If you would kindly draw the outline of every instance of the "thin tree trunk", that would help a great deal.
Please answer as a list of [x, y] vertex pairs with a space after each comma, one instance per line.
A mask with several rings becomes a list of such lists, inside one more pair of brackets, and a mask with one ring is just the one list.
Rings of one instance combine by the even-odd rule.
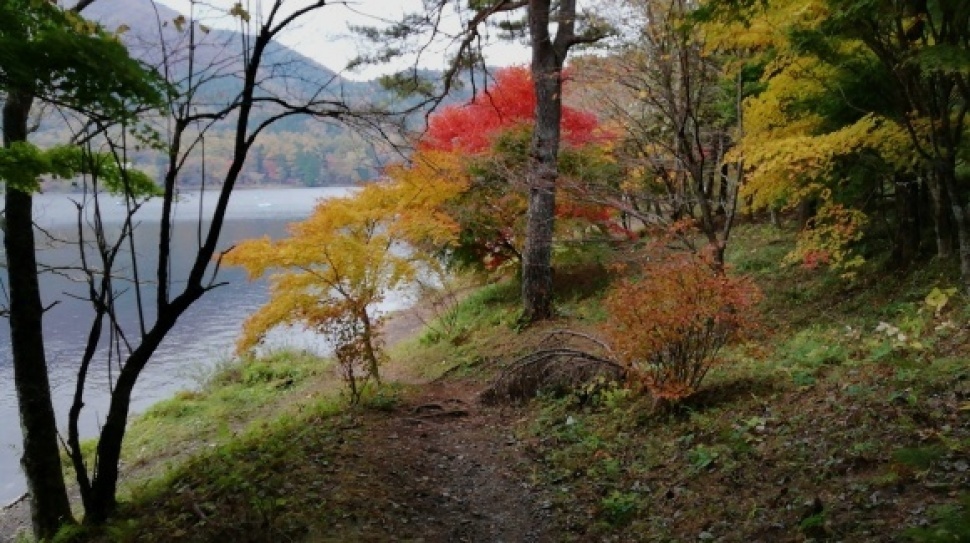
[[[138, 378], [154, 352], [184, 312], [206, 292], [203, 282], [215, 252], [231, 194], [252, 144], [247, 135], [260, 61], [264, 51], [273, 36], [264, 30], [255, 39], [251, 52], [251, 60], [247, 63], [236, 124], [233, 159], [226, 173], [203, 245], [198, 250], [182, 292], [170, 301], [170, 280], [168, 267], [171, 256], [171, 211], [174, 204], [176, 168], [174, 154], [170, 155], [171, 165], [165, 183], [158, 255], [159, 259], [156, 277], [157, 293], [157, 320], [125, 362], [116, 382], [105, 421], [99, 436], [94, 474], [91, 485], [90, 509], [86, 509], [85, 524], [102, 525], [116, 510], [120, 459], [133, 390]], [[170, 153], [178, 152], [176, 147]]]
[[144, 337], [140, 345], [129, 355], [116, 381], [107, 414], [99, 436], [96, 459], [96, 467], [91, 483], [90, 497], [85, 504], [86, 508], [84, 522], [89, 525], [102, 525], [114, 512], [117, 504], [116, 495], [119, 472], [121, 449], [126, 429], [132, 393], [138, 377], [161, 342], [187, 308], [202, 296], [205, 290], [200, 287], [190, 288], [161, 310], [156, 323]]
[[[5, 195], [5, 245], [10, 300], [9, 317], [15, 381], [23, 438], [23, 455], [21, 462], [26, 477], [30, 499], [33, 532], [37, 539], [51, 539], [63, 524], [74, 522], [71, 512], [62, 473], [55, 416], [52, 401], [44, 346], [42, 320], [44, 311], [40, 296], [33, 227], [31, 194], [8, 186]], [[3, 109], [3, 131], [5, 147], [27, 140], [27, 119], [33, 99], [29, 94], [13, 90], [8, 92]]]
[[895, 265], [901, 268], [907, 268], [918, 258], [920, 242], [919, 207], [919, 186], [914, 178], [907, 176], [897, 176], [895, 184], [896, 231], [892, 258]]
[[953, 203], [954, 224], [955, 222], [958, 235], [959, 257], [962, 283], [963, 281], [965, 293], [970, 294], [970, 205], [964, 206]]
[[772, 227], [780, 229], [782, 225], [777, 208], [772, 204], [768, 209], [769, 217], [769, 221]]
[[375, 346], [376, 334], [369, 316], [365, 308], [360, 311], [358, 318], [363, 326], [364, 353], [366, 358], [371, 375], [379, 386], [381, 381], [379, 370], [379, 360], [378, 355], [379, 349]]
[[955, 160], [948, 160], [937, 165], [937, 175], [950, 204], [951, 216], [957, 235], [961, 276], [966, 293], [970, 293], [970, 203], [965, 203], [965, 198], [956, 181], [955, 166]]
[[[719, 169], [719, 181], [717, 214], [721, 216], [726, 216], [729, 203], [729, 196], [731, 191], [729, 177], [730, 174], [728, 164], [724, 163]], [[719, 163], [723, 158], [723, 153], [720, 153], [717, 159]]]
[[954, 254], [953, 239], [953, 222], [950, 212], [949, 199], [946, 192], [943, 188], [937, 172], [930, 172], [926, 180], [926, 185], [931, 196], [937, 252], [937, 257], [941, 259], [948, 259]]

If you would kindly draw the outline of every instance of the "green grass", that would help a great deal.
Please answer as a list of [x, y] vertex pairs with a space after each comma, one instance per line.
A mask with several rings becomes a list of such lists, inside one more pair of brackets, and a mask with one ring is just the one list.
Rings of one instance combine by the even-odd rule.
[[100, 537], [109, 541], [125, 542], [180, 541], [279, 541], [304, 536], [330, 512], [325, 508], [329, 498], [328, 488], [323, 474], [329, 471], [334, 451], [342, 443], [343, 403], [330, 399], [307, 404], [297, 412], [261, 421], [224, 443], [212, 443], [161, 476], [131, 488], [131, 494], [124, 504], [118, 521], [110, 525]]
[[500, 280], [479, 288], [453, 306], [444, 314], [433, 319], [420, 334], [392, 348], [389, 354], [400, 365], [412, 374], [425, 379], [434, 379], [445, 373], [452, 375], [465, 375], [479, 371], [482, 366], [489, 366], [502, 351], [501, 346], [509, 336], [516, 333], [519, 312], [516, 304], [519, 294], [518, 282]]
[[425, 346], [445, 342], [458, 345], [469, 340], [471, 335], [483, 328], [503, 327], [509, 329], [514, 327], [517, 316], [512, 305], [519, 295], [518, 282], [505, 281], [484, 286], [453, 307], [448, 314], [431, 323], [425, 333], [420, 336], [420, 342]]
[[[777, 264], [792, 245], [784, 232], [761, 226], [739, 228], [729, 255], [734, 271], [753, 274], [766, 294], [760, 308], [762, 326], [750, 343], [726, 349], [725, 363], [712, 370], [700, 392], [671, 413], [657, 415], [647, 397], [611, 393], [544, 400], [538, 417], [521, 430], [521, 438], [535, 443], [543, 468], [536, 477], [549, 487], [560, 489], [556, 509], [564, 522], [592, 515], [590, 520], [569, 525], [575, 540], [606, 539], [655, 541], [695, 540], [702, 531], [726, 541], [813, 539], [858, 540], [898, 540], [937, 541], [926, 533], [960, 533], [967, 514], [952, 496], [965, 482], [954, 465], [970, 457], [967, 406], [951, 388], [970, 374], [967, 358], [966, 299], [957, 293], [939, 316], [923, 300], [933, 288], [957, 285], [955, 270], [931, 263], [909, 274], [888, 273], [875, 260], [854, 280]], [[907, 531], [916, 521], [940, 527]], [[883, 321], [898, 330], [878, 329]]]
[[[762, 287], [761, 324], [748, 343], [724, 349], [724, 362], [709, 373], [700, 392], [670, 411], [654, 412], [652, 399], [622, 384], [539, 398], [513, 430], [533, 461], [531, 483], [547, 491], [556, 523], [576, 540], [692, 541], [704, 533], [724, 541], [842, 540], [847, 541], [950, 541], [965, 535], [970, 504], [959, 501], [970, 456], [970, 384], [968, 306], [965, 296], [955, 293], [939, 313], [924, 301], [929, 291], [956, 285], [955, 269], [932, 262], [907, 274], [888, 272], [873, 258], [855, 279], [778, 264], [792, 246], [790, 234], [770, 227], [739, 227], [728, 255], [734, 271], [751, 274]], [[240, 541], [327, 540], [330, 529], [354, 514], [354, 503], [369, 500], [340, 462], [353, 461], [355, 443], [366, 431], [344, 407], [326, 362], [290, 353], [224, 367], [201, 392], [187, 392], [159, 404], [132, 423], [125, 449], [126, 464], [141, 476], [129, 479], [123, 513], [100, 537], [110, 541]], [[604, 267], [562, 269], [557, 276], [558, 321], [523, 329], [519, 327], [519, 284], [514, 281], [493, 282], [475, 291], [433, 322], [423, 334], [392, 349], [397, 366], [426, 379], [456, 376], [486, 378], [535, 344], [550, 328], [576, 328], [592, 332], [605, 317], [600, 301], [610, 278]], [[392, 386], [368, 397], [363, 404], [370, 416], [380, 417], [412, 389]]]
[[[281, 351], [259, 358], [245, 358], [235, 363], [224, 365], [214, 373], [200, 391], [184, 391], [154, 405], [132, 422], [127, 432], [124, 453], [134, 467], [157, 465], [160, 458], [181, 458], [190, 450], [204, 446], [209, 447], [229, 440], [265, 415], [293, 409], [298, 410], [319, 396], [328, 393], [326, 387], [320, 389], [319, 381], [311, 378], [321, 375], [330, 368], [331, 362], [309, 354]], [[334, 394], [338, 386], [331, 386], [328, 394]]]

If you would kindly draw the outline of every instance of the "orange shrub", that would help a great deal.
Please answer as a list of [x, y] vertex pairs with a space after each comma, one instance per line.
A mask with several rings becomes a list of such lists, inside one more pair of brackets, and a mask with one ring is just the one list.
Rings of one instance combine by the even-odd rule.
[[719, 351], [725, 344], [742, 336], [753, 324], [753, 306], [760, 298], [760, 292], [750, 279], [715, 273], [705, 260], [696, 254], [666, 254], [664, 261], [647, 264], [639, 280], [625, 280], [613, 289], [605, 302], [608, 316], [604, 331], [621, 362], [629, 367], [632, 375], [646, 387], [658, 402], [675, 402], [694, 393], [709, 370], [718, 360]]

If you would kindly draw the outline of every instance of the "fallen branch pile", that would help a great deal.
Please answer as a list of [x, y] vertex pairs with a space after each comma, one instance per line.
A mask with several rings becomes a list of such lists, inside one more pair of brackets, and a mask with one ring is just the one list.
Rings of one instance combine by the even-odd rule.
[[561, 393], [577, 389], [601, 379], [607, 382], [614, 381], [619, 382], [626, 379], [627, 369], [615, 360], [609, 347], [599, 340], [589, 335], [567, 330], [557, 330], [549, 333], [536, 350], [512, 362], [480, 395], [480, 400], [487, 404], [526, 401], [541, 392]]

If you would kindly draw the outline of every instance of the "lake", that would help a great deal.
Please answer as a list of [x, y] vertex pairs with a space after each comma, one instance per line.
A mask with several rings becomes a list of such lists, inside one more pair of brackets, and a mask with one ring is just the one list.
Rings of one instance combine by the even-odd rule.
[[[134, 394], [132, 408], [136, 413], [182, 389], [195, 387], [216, 364], [231, 359], [233, 345], [244, 319], [267, 300], [266, 282], [248, 283], [242, 270], [229, 268], [221, 270], [219, 279], [229, 283], [204, 295], [183, 317], [166, 338], [142, 374]], [[41, 275], [41, 288], [45, 306], [57, 302], [45, 315], [46, 346], [56, 413], [63, 430], [73, 393], [77, 366], [93, 312], [87, 302], [71, 298], [70, 293], [83, 293], [83, 285], [63, 275], [48, 273]], [[276, 238], [286, 235], [286, 224], [307, 217], [318, 200], [346, 194], [353, 189], [326, 188], [322, 189], [258, 189], [237, 191], [232, 197], [220, 244], [223, 249], [242, 239], [265, 236]], [[0, 505], [8, 503], [26, 491], [19, 463], [21, 436], [13, 379], [8, 323], [0, 323]], [[197, 218], [201, 207], [204, 217], [215, 205], [215, 193], [182, 195], [175, 214], [173, 278], [185, 277], [198, 240]], [[70, 199], [78, 195], [44, 194], [35, 197], [35, 220], [40, 227], [57, 239], [77, 239], [77, 213]], [[135, 245], [141, 277], [154, 276], [157, 247], [159, 202], [151, 201], [138, 211]], [[109, 383], [106, 359], [100, 358], [87, 384], [81, 431], [84, 436], [93, 437], [107, 408]], [[38, 260], [44, 264], [67, 265], [79, 262], [76, 246], [50, 243], [38, 236]], [[270, 347], [290, 347], [325, 352], [328, 346], [313, 335], [286, 333], [270, 338]], [[106, 223], [121, 224], [125, 207], [111, 198], [103, 203]], [[129, 301], [118, 311], [121, 322], [135, 324], [137, 316], [131, 290], [122, 295]], [[402, 293], [389, 298], [384, 310], [404, 305]], [[154, 300], [154, 288], [146, 288], [147, 300]]]

